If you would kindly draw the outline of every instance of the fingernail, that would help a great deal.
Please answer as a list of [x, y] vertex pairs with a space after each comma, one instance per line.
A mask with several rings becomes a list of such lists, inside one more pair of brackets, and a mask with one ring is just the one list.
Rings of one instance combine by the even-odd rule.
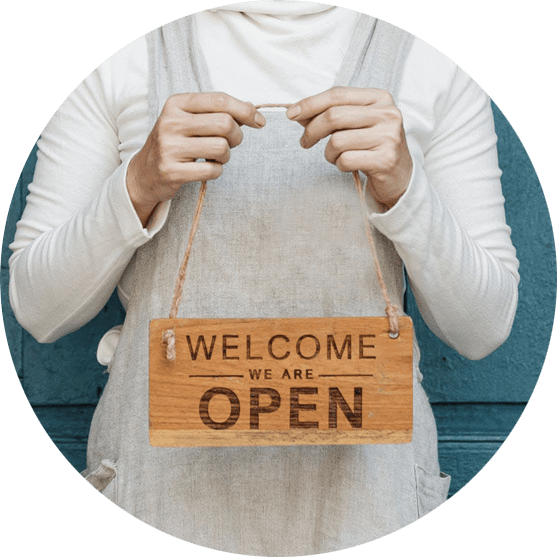
[[294, 105], [290, 107], [289, 107], [286, 112], [287, 117], [290, 119], [296, 118], [301, 112], [301, 107], [298, 105]]
[[255, 122], [261, 127], [263, 127], [266, 123], [266, 121], [262, 114], [258, 112], [256, 112], [255, 118]]
[[303, 135], [300, 140], [300, 144], [302, 147], [303, 148], [307, 148], [308, 142], [308, 140], [305, 135]]

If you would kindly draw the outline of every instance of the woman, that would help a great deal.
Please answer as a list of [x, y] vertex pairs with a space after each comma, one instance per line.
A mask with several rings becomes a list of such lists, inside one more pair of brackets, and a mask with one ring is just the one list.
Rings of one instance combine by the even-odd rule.
[[[390, 295], [401, 308], [405, 268], [424, 319], [436, 334], [468, 358], [482, 358], [506, 340], [516, 309], [518, 266], [505, 222], [492, 118], [487, 97], [465, 74], [429, 46], [383, 23], [343, 9], [302, 2], [256, 2], [195, 14], [137, 41], [103, 64], [69, 97], [43, 133], [35, 179], [12, 247], [10, 295], [18, 319], [39, 341], [52, 341], [84, 324], [100, 310], [116, 286], [128, 313], [114, 356], [102, 341], [100, 358], [110, 366], [110, 377], [92, 423], [86, 477], [114, 502], [155, 527], [191, 542], [237, 553], [276, 555], [310, 554], [344, 548], [375, 539], [417, 519], [445, 500], [449, 479], [439, 472], [434, 419], [422, 388], [417, 344], [414, 353], [414, 427], [412, 444], [375, 446], [160, 449], [149, 446], [147, 417], [147, 328], [150, 319], [165, 316], [195, 205], [199, 180], [212, 180], [188, 273], [188, 293], [179, 314], [190, 317], [290, 317], [383, 314], [383, 303], [370, 260], [362, 259], [367, 243], [349, 170], [365, 173], [369, 216]], [[285, 115], [281, 108], [255, 110], [254, 105], [279, 102], [291, 105]]]

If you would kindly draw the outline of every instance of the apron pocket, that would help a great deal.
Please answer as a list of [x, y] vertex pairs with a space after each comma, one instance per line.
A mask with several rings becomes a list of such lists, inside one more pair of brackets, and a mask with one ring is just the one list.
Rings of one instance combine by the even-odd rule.
[[93, 487], [113, 501], [115, 494], [117, 469], [116, 471], [116, 465], [112, 462], [108, 460], [102, 460], [100, 465], [92, 472], [85, 476], [85, 478]]
[[449, 475], [442, 473], [438, 475], [428, 472], [419, 466], [415, 464], [416, 484], [417, 492], [418, 514], [420, 518], [436, 508], [444, 502], [447, 498], [449, 488], [451, 479]]

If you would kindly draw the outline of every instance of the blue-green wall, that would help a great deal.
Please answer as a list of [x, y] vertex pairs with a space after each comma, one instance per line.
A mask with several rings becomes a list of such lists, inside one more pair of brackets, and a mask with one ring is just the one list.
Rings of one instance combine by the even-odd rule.
[[[521, 279], [517, 317], [509, 340], [493, 354], [479, 362], [467, 361], [434, 337], [417, 314], [412, 296], [408, 296], [407, 307], [414, 320], [421, 343], [424, 386], [431, 400], [438, 424], [441, 468], [453, 477], [450, 494], [454, 494], [473, 477], [494, 454], [514, 426], [530, 396], [542, 367], [552, 330], [557, 279], [553, 235], [548, 211], [540, 185], [525, 150], [509, 124], [499, 110], [494, 106], [508, 222], [521, 264]], [[13, 237], [16, 223], [24, 206], [28, 183], [32, 178], [36, 155], [35, 149], [30, 155], [17, 185], [7, 222], [2, 250], [1, 267], [2, 305], [7, 336], [15, 367], [29, 401], [46, 431], [69, 461], [80, 471], [85, 467], [86, 440], [92, 414], [106, 380], [103, 368], [97, 364], [95, 354], [98, 341], [108, 328], [123, 321], [124, 313], [115, 295], [92, 322], [78, 331], [50, 345], [39, 345], [16, 323], [9, 305], [7, 290], [9, 250], [7, 246]]]

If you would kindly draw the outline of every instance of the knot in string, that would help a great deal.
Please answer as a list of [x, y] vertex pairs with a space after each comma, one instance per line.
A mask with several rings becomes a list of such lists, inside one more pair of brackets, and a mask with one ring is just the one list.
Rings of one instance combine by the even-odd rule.
[[395, 305], [387, 305], [385, 311], [389, 320], [389, 324], [390, 328], [389, 336], [394, 339], [398, 337], [400, 331], [399, 327], [398, 314], [398, 307]]
[[163, 342], [166, 346], [166, 356], [168, 360], [173, 361], [176, 359], [175, 342], [175, 333], [173, 329], [168, 329], [163, 332], [162, 338]]

